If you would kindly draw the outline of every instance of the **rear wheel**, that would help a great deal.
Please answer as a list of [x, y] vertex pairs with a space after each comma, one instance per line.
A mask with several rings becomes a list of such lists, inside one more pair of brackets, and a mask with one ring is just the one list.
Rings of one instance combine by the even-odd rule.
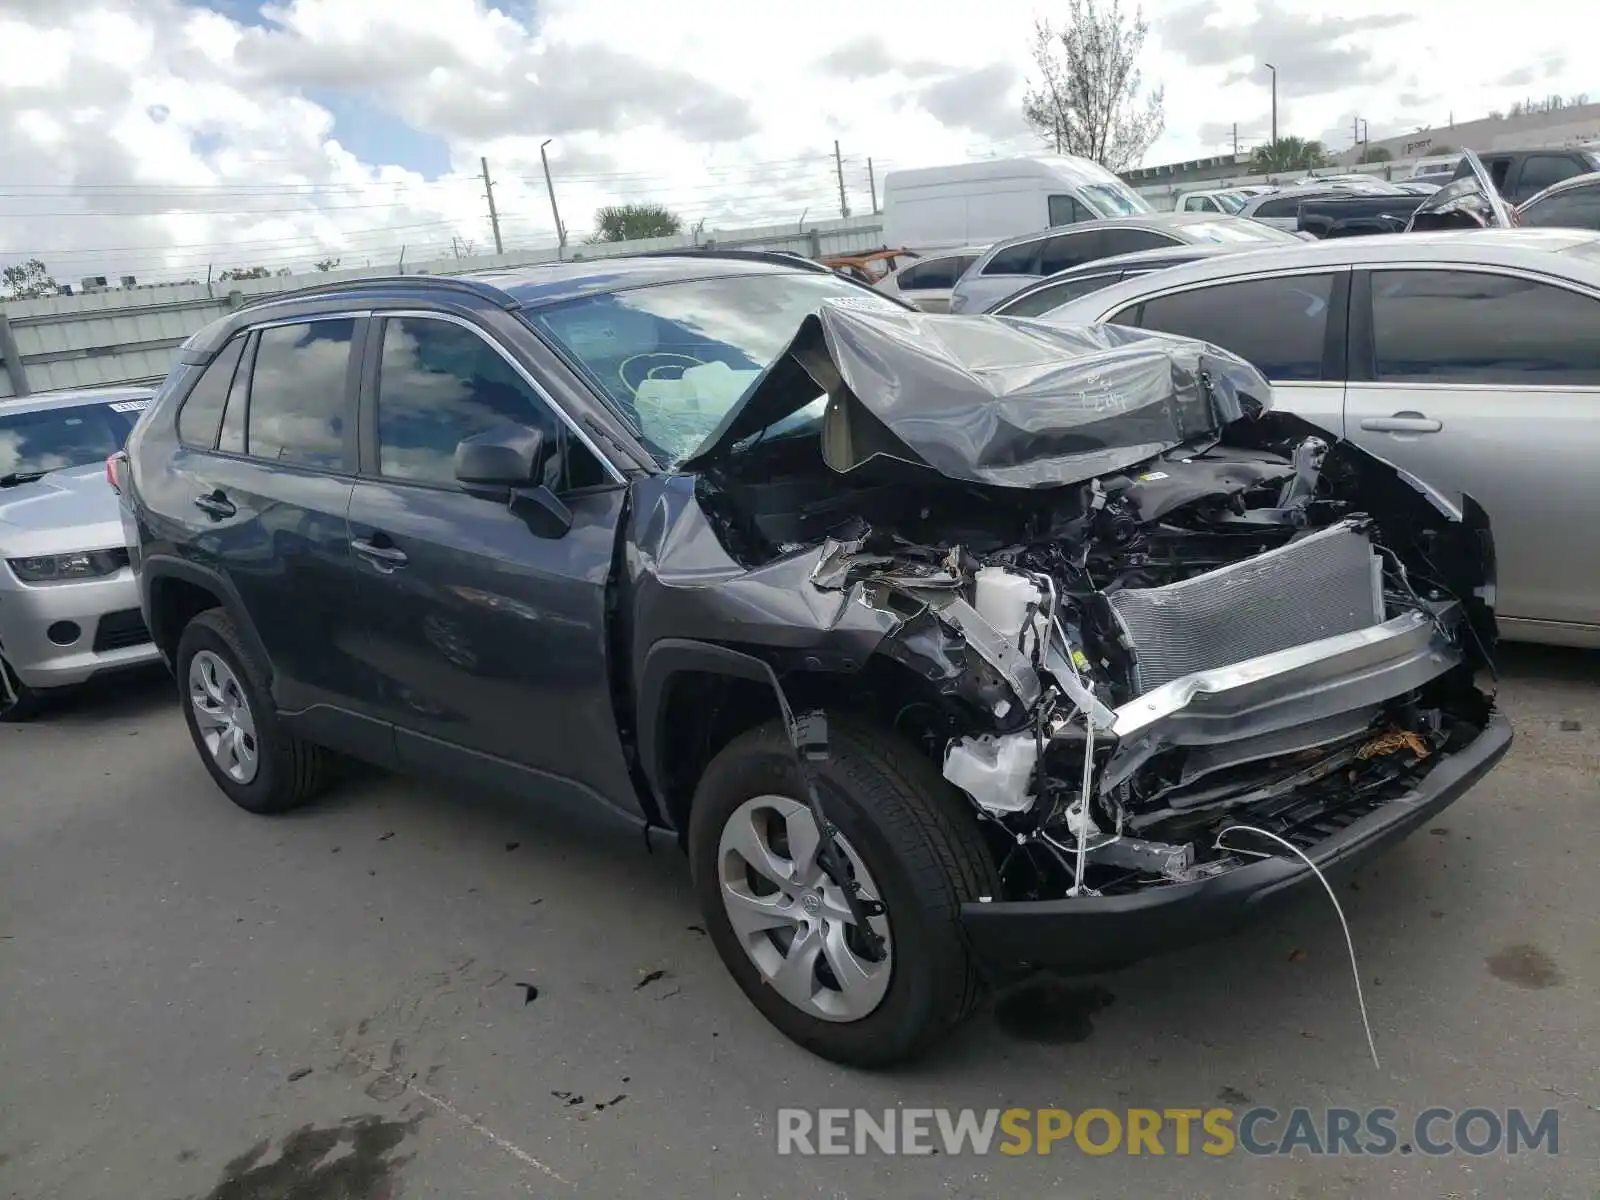
[[38, 712], [42, 703], [42, 693], [24, 684], [4, 657], [0, 655], [0, 722], [19, 723], [31, 720]]
[[325, 786], [331, 774], [332, 757], [328, 751], [293, 736], [279, 722], [261, 671], [249, 656], [230, 617], [218, 608], [198, 614], [185, 628], [179, 642], [175, 664], [187, 725], [204, 765], [218, 786], [240, 807], [259, 815], [286, 811], [313, 799]]
[[851, 916], [842, 883], [818, 861], [819, 837], [783, 727], [775, 722], [739, 736], [712, 760], [700, 782], [690, 817], [689, 846], [695, 885], [712, 941], [742, 990], [782, 1033], [825, 1058], [854, 1066], [882, 1066], [918, 1055], [969, 1013], [980, 993], [980, 983], [959, 923], [960, 904], [995, 890], [993, 865], [971, 812], [927, 760], [899, 738], [860, 722], [834, 717], [828, 757], [815, 765], [823, 809], [838, 831], [837, 843], [863, 899], [880, 902], [884, 911], [866, 919], [880, 941], [874, 946]]

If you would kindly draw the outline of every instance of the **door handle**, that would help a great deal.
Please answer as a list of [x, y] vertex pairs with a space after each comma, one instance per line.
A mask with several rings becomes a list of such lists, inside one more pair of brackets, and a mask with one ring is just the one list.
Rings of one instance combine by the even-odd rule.
[[380, 571], [388, 573], [407, 564], [408, 556], [401, 550], [396, 547], [376, 544], [372, 541], [364, 539], [353, 539], [350, 544], [353, 551], [370, 562]]
[[237, 508], [226, 496], [220, 488], [212, 492], [196, 497], [193, 502], [195, 506], [213, 517], [221, 519], [236, 515]]
[[1412, 411], [1402, 411], [1387, 417], [1372, 417], [1361, 419], [1360, 428], [1367, 431], [1406, 433], [1434, 433], [1442, 430], [1442, 422], [1426, 417], [1423, 413]]

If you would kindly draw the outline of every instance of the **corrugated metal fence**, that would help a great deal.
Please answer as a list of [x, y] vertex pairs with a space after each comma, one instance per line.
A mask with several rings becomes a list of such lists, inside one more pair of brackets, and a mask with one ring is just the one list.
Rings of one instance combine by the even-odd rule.
[[[156, 286], [6, 302], [0, 308], [0, 399], [61, 389], [158, 380], [168, 372], [178, 347], [189, 335], [253, 297], [334, 280], [394, 273], [382, 268], [185, 285]], [[688, 235], [620, 243], [568, 246], [563, 254], [552, 248], [406, 264], [406, 274], [446, 274], [580, 258], [597, 258], [644, 251], [699, 247], [788, 250], [812, 257], [872, 249], [881, 245], [881, 217], [867, 216], [808, 223], [803, 229], [791, 224], [716, 233], [698, 238]]]

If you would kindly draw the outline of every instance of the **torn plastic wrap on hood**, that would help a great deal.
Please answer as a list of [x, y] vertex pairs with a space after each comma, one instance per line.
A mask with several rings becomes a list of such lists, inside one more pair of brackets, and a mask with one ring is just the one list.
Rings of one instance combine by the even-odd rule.
[[1270, 407], [1270, 386], [1249, 364], [1205, 343], [1113, 325], [1072, 328], [1006, 317], [925, 314], [828, 301], [803, 323], [793, 343], [726, 418], [687, 467], [703, 464], [816, 399], [819, 388], [830, 397], [822, 433], [824, 458], [832, 469], [845, 473], [881, 457], [929, 467], [954, 480], [1013, 488], [1042, 488], [1078, 483], [1130, 467], [1178, 446], [1214, 437], [1223, 426]]

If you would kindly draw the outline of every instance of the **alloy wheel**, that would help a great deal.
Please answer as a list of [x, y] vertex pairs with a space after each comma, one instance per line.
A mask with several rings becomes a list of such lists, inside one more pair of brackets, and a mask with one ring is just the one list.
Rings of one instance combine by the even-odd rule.
[[[868, 918], [882, 945], [870, 952], [849, 909], [842, 887], [819, 862], [820, 833], [808, 806], [791, 798], [765, 794], [743, 802], [729, 817], [719, 838], [718, 877], [724, 909], [741, 947], [767, 983], [793, 1006], [816, 1018], [837, 1022], [858, 1021], [875, 1011], [889, 989], [893, 963], [888, 913]], [[837, 832], [834, 837], [863, 899], [882, 901], [878, 885], [847, 838]]]
[[246, 786], [254, 780], [259, 769], [259, 753], [254, 719], [243, 689], [234, 672], [220, 656], [208, 650], [200, 650], [191, 659], [188, 674], [188, 689], [199, 738], [219, 769], [235, 782]]

